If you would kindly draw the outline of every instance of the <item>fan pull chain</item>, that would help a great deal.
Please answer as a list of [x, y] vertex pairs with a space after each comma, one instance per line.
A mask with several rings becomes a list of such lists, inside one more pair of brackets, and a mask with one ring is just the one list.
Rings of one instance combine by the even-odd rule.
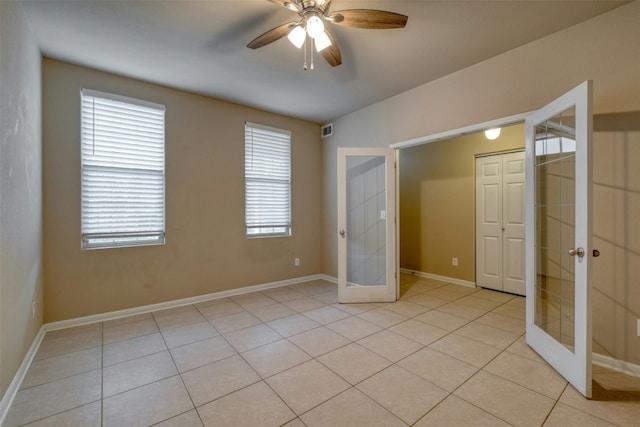
[[306, 71], [308, 69], [307, 64], [307, 41], [308, 37], [305, 37], [303, 48], [304, 52], [304, 60], [303, 69]]
[[310, 68], [312, 70], [314, 70], [314, 43], [315, 43], [314, 39], [311, 40], [310, 53], [311, 57]]

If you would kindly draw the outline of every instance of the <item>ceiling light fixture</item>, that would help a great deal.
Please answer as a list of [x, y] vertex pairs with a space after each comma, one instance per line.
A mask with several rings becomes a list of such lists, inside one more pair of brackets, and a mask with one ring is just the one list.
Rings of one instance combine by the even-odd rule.
[[494, 140], [498, 138], [499, 137], [501, 132], [501, 128], [493, 128], [491, 129], [485, 130], [485, 137], [490, 140]]
[[306, 18], [307, 22], [307, 33], [313, 40], [317, 37], [322, 33], [324, 33], [324, 25], [318, 15], [312, 15]]
[[328, 35], [323, 30], [323, 32], [316, 36], [314, 40], [317, 52], [321, 52], [324, 49], [332, 44], [330, 39]]
[[292, 29], [287, 36], [291, 43], [299, 49], [305, 45], [305, 61], [303, 67], [304, 70], [308, 70], [306, 58], [307, 54], [307, 49], [305, 44], [307, 37], [311, 38], [310, 49], [309, 47], [311, 58], [310, 69], [314, 70], [313, 45], [318, 53], [332, 44], [332, 41], [324, 29], [324, 24], [318, 12], [313, 11], [306, 14], [303, 18], [304, 26], [302, 21]]
[[306, 30], [308, 35], [314, 39], [321, 35], [319, 34], [324, 34], [324, 25], [321, 19], [316, 15], [312, 15], [306, 19]]
[[297, 25], [288, 35], [288, 38], [294, 46], [295, 46], [299, 49], [301, 48], [305, 41], [306, 35], [307, 35], [304, 29], [301, 25]]

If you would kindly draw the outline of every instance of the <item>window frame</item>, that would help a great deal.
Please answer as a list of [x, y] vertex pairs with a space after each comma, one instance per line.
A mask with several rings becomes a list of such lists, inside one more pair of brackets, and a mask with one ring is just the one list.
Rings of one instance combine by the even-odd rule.
[[[245, 190], [244, 194], [245, 210], [245, 237], [249, 239], [269, 238], [278, 237], [288, 237], [292, 236], [292, 190], [291, 167], [292, 141], [292, 132], [288, 130], [273, 127], [250, 122], [245, 122], [244, 141], [244, 168]], [[282, 138], [286, 138], [287, 142], [287, 149], [286, 153], [287, 161], [287, 175], [286, 180], [282, 179], [272, 179], [276, 182], [286, 182], [287, 194], [288, 199], [287, 204], [287, 211], [288, 221], [284, 224], [274, 224], [266, 225], [261, 227], [257, 225], [250, 225], [248, 220], [249, 216], [248, 182], [256, 179], [247, 177], [247, 158], [247, 151], [249, 143], [248, 138], [248, 133], [253, 130], [261, 131], [279, 135]], [[250, 229], [260, 229], [258, 228], [269, 229], [283, 228], [285, 230], [279, 231], [267, 231], [252, 233], [249, 232]]]
[[[80, 181], [81, 188], [80, 195], [81, 250], [108, 249], [126, 247], [164, 245], [166, 241], [166, 109], [164, 105], [143, 100], [86, 88], [82, 88], [80, 92]], [[84, 120], [93, 120], [90, 128], [95, 129], [95, 112], [89, 117], [85, 116], [83, 106], [86, 97], [127, 104], [136, 107], [156, 110], [156, 114], [161, 114], [161, 138], [161, 169], [143, 168], [138, 167], [130, 168], [115, 165], [107, 166], [90, 165], [85, 159], [84, 148]], [[138, 232], [133, 231], [123, 232], [86, 232], [86, 218], [83, 210], [88, 207], [86, 203], [87, 179], [85, 173], [92, 170], [99, 172], [123, 173], [133, 175], [160, 178], [161, 186], [161, 197], [156, 198], [162, 203], [161, 210], [155, 212], [161, 216], [161, 226], [153, 230]], [[134, 149], [135, 145], [131, 144], [129, 149]]]

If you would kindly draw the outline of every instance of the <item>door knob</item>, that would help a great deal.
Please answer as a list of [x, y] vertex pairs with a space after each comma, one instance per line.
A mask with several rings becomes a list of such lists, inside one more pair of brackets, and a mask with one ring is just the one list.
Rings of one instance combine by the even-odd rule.
[[593, 255], [593, 257], [599, 257], [600, 255], [600, 254], [599, 250], [595, 249], [594, 249], [592, 253]]
[[570, 249], [568, 252], [570, 256], [576, 256], [576, 255], [581, 258], [584, 257], [585, 253], [584, 249], [581, 247], [580, 247], [576, 249], [574, 248]]
[[345, 237], [345, 233], [346, 234], [344, 229], [341, 229], [339, 232], [340, 236], [343, 238]]

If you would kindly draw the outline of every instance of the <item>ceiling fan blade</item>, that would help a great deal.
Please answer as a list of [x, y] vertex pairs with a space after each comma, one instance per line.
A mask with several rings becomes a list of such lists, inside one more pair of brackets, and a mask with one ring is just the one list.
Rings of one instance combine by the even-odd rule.
[[297, 0], [267, 0], [273, 3], [286, 8], [292, 11], [297, 12], [301, 12], [302, 8]]
[[285, 36], [299, 23], [296, 22], [290, 22], [274, 28], [264, 33], [253, 40], [246, 46], [252, 49], [256, 49], [276, 41]]
[[322, 50], [320, 53], [324, 58], [332, 67], [337, 67], [335, 66], [341, 65], [342, 61], [340, 49], [339, 49], [335, 40], [331, 34], [327, 31], [325, 31], [327, 35], [331, 41], [331, 45]]
[[373, 29], [387, 29], [404, 28], [407, 22], [408, 17], [403, 15], [392, 12], [368, 9], [351, 9], [333, 12], [325, 18], [335, 24], [354, 28]]
[[323, 12], [321, 13], [325, 13], [329, 10], [331, 3], [332, 0], [316, 0], [315, 5], [314, 7], [321, 10]]

